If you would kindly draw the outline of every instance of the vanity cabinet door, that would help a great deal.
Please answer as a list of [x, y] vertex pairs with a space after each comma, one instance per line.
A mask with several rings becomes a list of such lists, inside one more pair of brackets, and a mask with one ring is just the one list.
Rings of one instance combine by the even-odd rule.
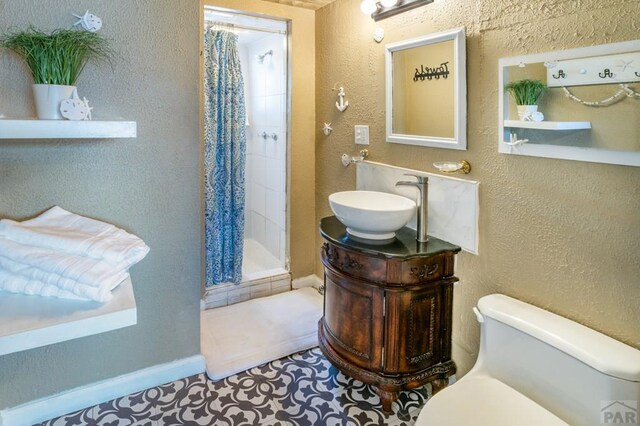
[[383, 305], [384, 291], [365, 282], [346, 277], [340, 273], [329, 268], [325, 268], [325, 289], [324, 322], [327, 340], [335, 351], [346, 360], [362, 368], [372, 371], [382, 371], [383, 324]]
[[386, 315], [385, 328], [387, 338], [385, 348], [385, 373], [391, 374], [416, 372], [436, 364], [440, 362], [441, 352], [441, 294], [439, 285], [430, 285], [402, 291], [386, 290]]

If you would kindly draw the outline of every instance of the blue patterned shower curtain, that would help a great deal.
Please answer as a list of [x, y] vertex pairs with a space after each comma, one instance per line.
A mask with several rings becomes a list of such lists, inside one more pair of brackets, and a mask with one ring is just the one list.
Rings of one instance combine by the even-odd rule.
[[226, 282], [240, 283], [242, 275], [242, 260], [244, 228], [246, 136], [245, 128], [246, 116], [242, 72], [237, 46], [237, 35], [225, 30], [207, 30], [204, 37], [205, 99], [205, 145], [204, 149], [205, 185], [205, 258], [206, 287]]

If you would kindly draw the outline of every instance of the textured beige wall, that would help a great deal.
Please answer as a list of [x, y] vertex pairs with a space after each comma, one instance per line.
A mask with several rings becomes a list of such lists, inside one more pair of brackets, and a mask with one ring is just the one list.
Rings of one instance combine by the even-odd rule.
[[291, 83], [291, 102], [289, 160], [289, 178], [287, 190], [289, 194], [288, 218], [290, 241], [289, 250], [291, 272], [294, 279], [312, 274], [314, 270], [316, 253], [314, 236], [316, 231], [315, 208], [315, 106], [315, 12], [311, 10], [259, 0], [244, 0], [240, 2], [233, 0], [201, 0], [202, 4], [215, 6], [287, 19], [291, 21], [291, 55], [293, 59], [290, 65]]
[[[340, 163], [340, 153], [355, 153], [357, 149], [353, 144], [353, 124], [369, 124], [371, 136], [370, 154], [373, 161], [435, 172], [431, 165], [434, 161], [468, 159], [474, 168], [468, 179], [480, 180], [480, 255], [459, 254], [455, 271], [462, 281], [455, 289], [454, 312], [454, 359], [465, 373], [475, 360], [480, 332], [471, 309], [480, 296], [501, 292], [535, 304], [578, 321], [636, 347], [640, 347], [640, 213], [640, 168], [498, 154], [498, 58], [503, 57], [635, 39], [640, 32], [640, 5], [637, 1], [493, 0], [443, 0], [377, 23], [385, 29], [386, 37], [381, 45], [372, 40], [375, 23], [359, 11], [360, 0], [339, 0], [317, 11], [316, 27], [317, 65], [317, 130], [325, 122], [333, 122], [334, 131], [329, 138], [316, 131], [317, 220], [331, 213], [326, 200], [331, 192], [355, 188], [355, 167], [344, 168]], [[468, 114], [468, 152], [387, 144], [384, 139], [384, 44], [464, 25], [467, 35]], [[343, 82], [350, 102], [349, 109], [341, 115], [334, 107], [335, 95], [330, 89], [337, 80]], [[321, 265], [317, 260], [316, 272], [321, 275]], [[322, 243], [317, 235], [316, 247]]]
[[[0, 409], [90, 383], [199, 353], [200, 246], [198, 96], [198, 2], [159, 0], [66, 1], [60, 0], [0, 0], [0, 33], [10, 27], [23, 28], [31, 23], [46, 30], [73, 25], [72, 13], [83, 13], [88, 9], [104, 19], [103, 33], [118, 52], [113, 68], [88, 66], [78, 82], [80, 95], [88, 98], [94, 107], [94, 116], [119, 116], [138, 122], [138, 137], [134, 139], [88, 140], [0, 141], [0, 217], [23, 218], [37, 214], [56, 204], [76, 212], [109, 221], [142, 237], [151, 248], [149, 256], [131, 271], [138, 311], [138, 324], [127, 328], [0, 357]], [[0, 113], [10, 116], [33, 116], [30, 79], [18, 58], [0, 51]]]

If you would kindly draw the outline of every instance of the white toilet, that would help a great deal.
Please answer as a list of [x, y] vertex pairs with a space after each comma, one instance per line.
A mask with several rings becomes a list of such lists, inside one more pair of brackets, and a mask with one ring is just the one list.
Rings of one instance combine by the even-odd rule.
[[640, 351], [593, 330], [560, 316], [501, 294], [495, 294], [481, 298], [474, 310], [481, 325], [481, 339], [479, 356], [472, 370], [459, 381], [436, 394], [427, 403], [416, 421], [416, 426], [476, 426], [563, 425], [640, 424], [638, 413], [640, 406]]

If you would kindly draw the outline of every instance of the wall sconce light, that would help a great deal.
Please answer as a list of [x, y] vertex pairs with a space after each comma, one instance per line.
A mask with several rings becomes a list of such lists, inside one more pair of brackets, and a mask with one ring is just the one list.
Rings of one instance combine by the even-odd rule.
[[435, 0], [363, 0], [360, 7], [362, 12], [366, 14], [370, 14], [375, 21], [389, 17], [432, 2]]
[[[372, 0], [363, 0], [360, 7], [362, 12], [365, 14], [371, 14], [377, 11], [379, 7], [389, 8], [395, 6], [399, 0], [378, 0], [380, 1]], [[377, 6], [379, 2], [380, 6]]]

